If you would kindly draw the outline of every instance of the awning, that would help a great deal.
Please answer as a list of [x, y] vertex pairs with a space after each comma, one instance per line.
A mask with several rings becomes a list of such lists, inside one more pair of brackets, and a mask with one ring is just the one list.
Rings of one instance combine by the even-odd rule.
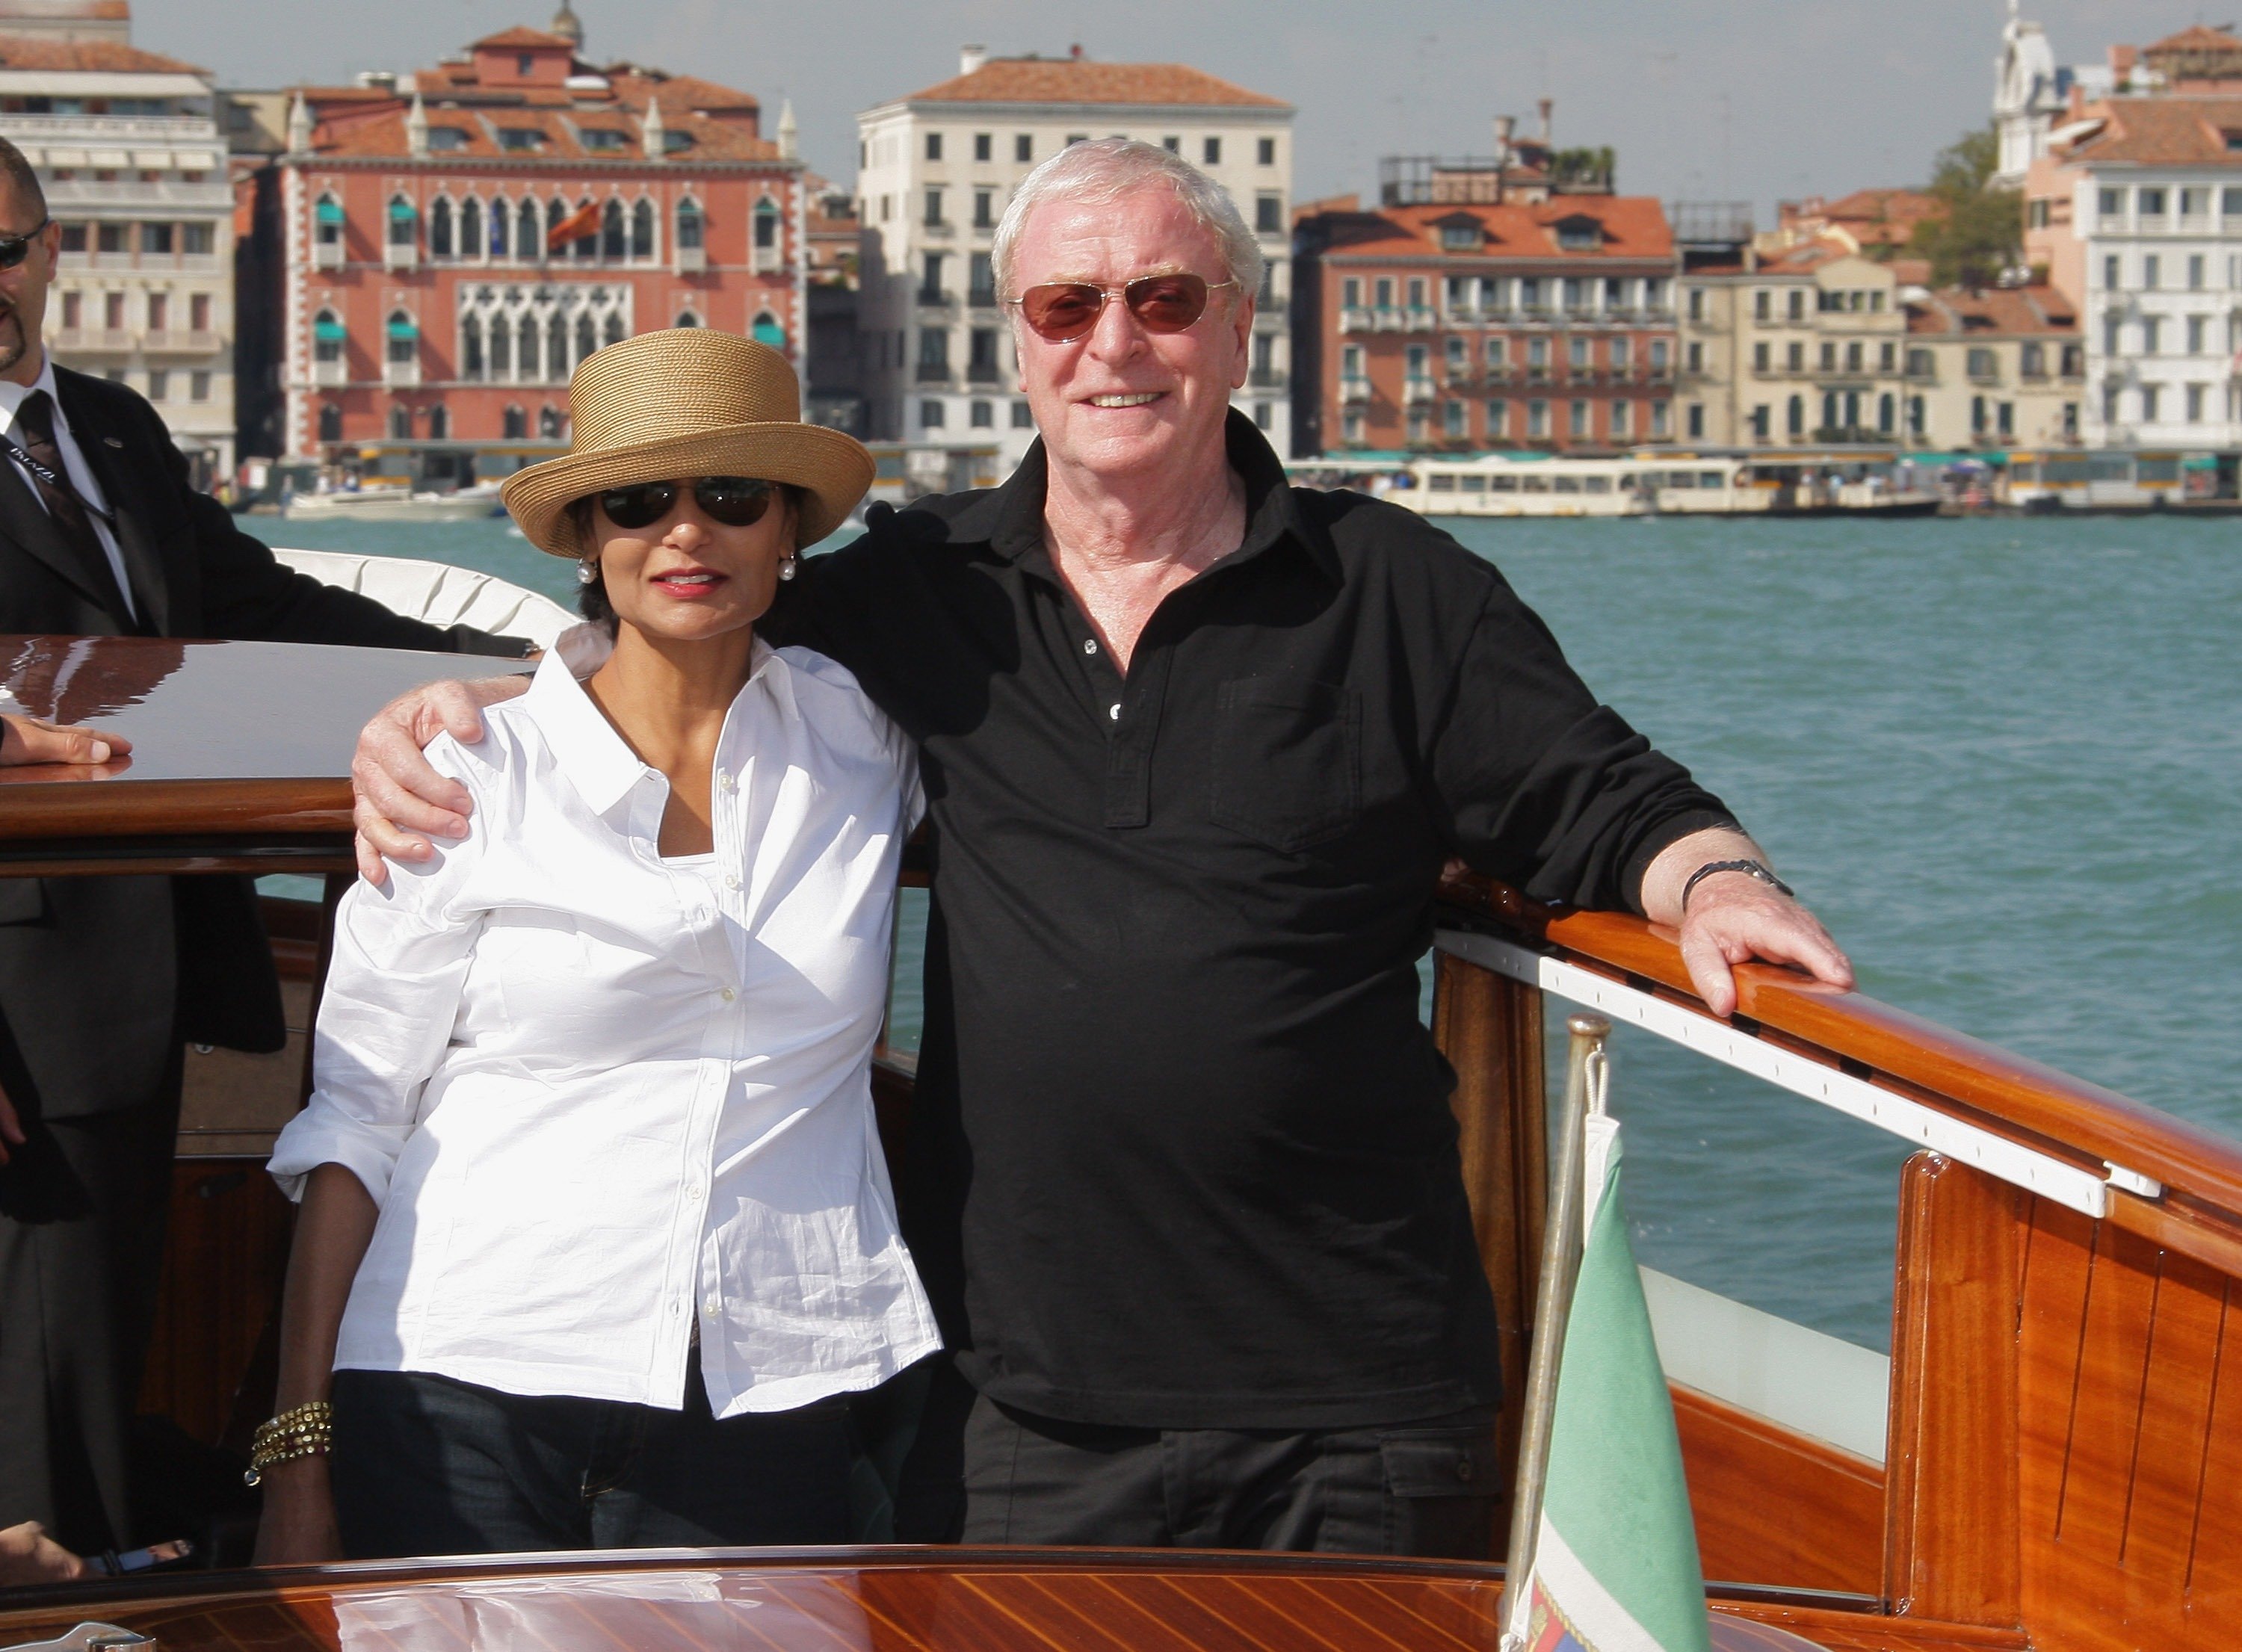
[[401, 199], [391, 201], [389, 208], [389, 217], [393, 221], [409, 222], [417, 218], [417, 211], [411, 203]]
[[750, 335], [754, 341], [775, 348], [784, 348], [786, 335], [784, 328], [773, 321], [760, 319], [752, 327]]
[[346, 331], [341, 322], [322, 318], [314, 320], [313, 335], [316, 341], [340, 343], [346, 339]]
[[91, 152], [89, 164], [97, 169], [111, 170], [128, 168], [131, 164], [128, 153], [120, 150], [95, 150]]
[[158, 171], [169, 169], [174, 164], [173, 153], [168, 150], [137, 150], [132, 152], [132, 164], [137, 168]]
[[339, 225], [345, 222], [345, 211], [340, 203], [331, 197], [322, 197], [317, 204], [315, 210], [316, 222], [325, 224], [329, 224]]
[[409, 319], [395, 318], [387, 323], [387, 336], [393, 340], [415, 340], [419, 337], [417, 324]]
[[50, 167], [82, 167], [90, 164], [87, 152], [81, 149], [49, 147], [45, 151], [45, 164]]

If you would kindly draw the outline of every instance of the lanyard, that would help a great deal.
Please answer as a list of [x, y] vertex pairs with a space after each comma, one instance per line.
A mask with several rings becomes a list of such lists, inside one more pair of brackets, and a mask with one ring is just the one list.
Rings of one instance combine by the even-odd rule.
[[69, 495], [84, 510], [114, 529], [115, 518], [112, 513], [86, 498], [70, 479], [35, 458], [12, 438], [0, 436], [0, 451], [51, 489]]

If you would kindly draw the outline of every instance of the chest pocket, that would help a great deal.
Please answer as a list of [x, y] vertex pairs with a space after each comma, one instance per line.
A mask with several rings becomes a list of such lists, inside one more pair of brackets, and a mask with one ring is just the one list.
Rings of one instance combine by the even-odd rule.
[[1268, 676], [1231, 680], [1218, 689], [1211, 813], [1215, 822], [1285, 853], [1299, 852], [1344, 833], [1361, 812], [1360, 696], [1355, 689], [1296, 677]]

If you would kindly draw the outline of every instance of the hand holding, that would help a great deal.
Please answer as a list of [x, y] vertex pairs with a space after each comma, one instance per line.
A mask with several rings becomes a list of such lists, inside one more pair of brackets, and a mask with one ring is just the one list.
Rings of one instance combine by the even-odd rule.
[[1792, 898], [1742, 873], [1726, 872], [1706, 876], [1690, 893], [1680, 927], [1680, 949], [1695, 989], [1713, 1014], [1724, 1018], [1734, 1013], [1739, 999], [1732, 966], [1755, 960], [1799, 966], [1817, 980], [1847, 991], [1855, 985], [1851, 963], [1813, 913]]
[[466, 837], [472, 803], [465, 786], [439, 773], [422, 756], [423, 749], [444, 732], [466, 744], [482, 739], [481, 710], [526, 692], [529, 679], [508, 675], [473, 682], [440, 681], [410, 692], [387, 705], [362, 729], [352, 766], [358, 867], [365, 880], [379, 886], [387, 876], [384, 858], [418, 863], [433, 855], [432, 836], [455, 839]]

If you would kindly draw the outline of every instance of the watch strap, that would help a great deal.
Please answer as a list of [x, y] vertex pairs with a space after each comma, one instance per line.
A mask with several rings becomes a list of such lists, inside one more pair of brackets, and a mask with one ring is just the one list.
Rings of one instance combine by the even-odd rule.
[[1795, 898], [1795, 892], [1784, 883], [1762, 862], [1751, 859], [1735, 859], [1711, 862], [1699, 867], [1685, 883], [1681, 898], [1681, 906], [1685, 913], [1689, 897], [1700, 882], [1710, 875], [1726, 872], [1742, 873], [1773, 888], [1786, 897]]

